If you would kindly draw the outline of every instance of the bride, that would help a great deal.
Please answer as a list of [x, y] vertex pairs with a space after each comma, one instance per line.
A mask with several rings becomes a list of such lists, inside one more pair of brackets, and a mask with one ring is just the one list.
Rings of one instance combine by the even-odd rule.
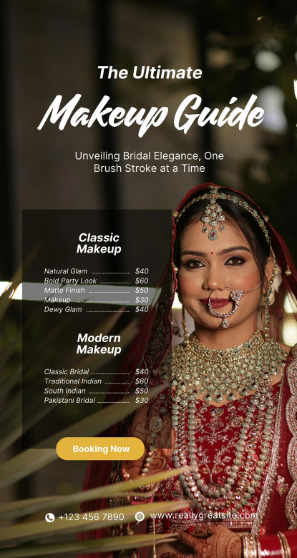
[[[285, 243], [253, 201], [242, 193], [210, 184], [204, 184], [190, 191], [180, 204], [173, 216], [172, 255], [166, 270], [158, 303], [146, 318], [126, 369], [131, 391], [135, 386], [135, 371], [139, 366], [151, 370], [151, 385], [169, 381], [171, 385], [148, 406], [140, 409], [122, 435], [137, 436], [144, 441], [146, 452], [141, 459], [113, 465], [108, 482], [134, 478], [186, 465], [190, 466], [190, 470], [157, 485], [149, 485], [137, 496], [131, 496], [131, 504], [140, 501], [185, 500], [184, 510], [166, 517], [153, 519], [147, 524], [151, 533], [173, 532], [178, 540], [158, 546], [158, 555], [167, 558], [200, 556], [204, 558], [258, 558], [265, 556], [289, 558], [297, 555], [297, 352], [279, 341], [284, 298], [288, 293], [293, 305], [297, 291], [297, 274]], [[176, 289], [183, 308], [184, 342], [171, 349], [170, 311]], [[93, 461], [89, 467], [84, 488], [90, 488], [101, 483]], [[187, 333], [185, 311], [194, 319], [195, 329], [191, 335]]]

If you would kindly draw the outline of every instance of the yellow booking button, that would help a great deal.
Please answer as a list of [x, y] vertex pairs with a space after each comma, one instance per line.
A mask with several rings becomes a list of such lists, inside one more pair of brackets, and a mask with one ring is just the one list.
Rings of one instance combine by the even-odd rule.
[[143, 442], [139, 439], [135, 437], [66, 437], [58, 441], [56, 451], [59, 457], [64, 460], [134, 460], [138, 459], [144, 454], [145, 448]]

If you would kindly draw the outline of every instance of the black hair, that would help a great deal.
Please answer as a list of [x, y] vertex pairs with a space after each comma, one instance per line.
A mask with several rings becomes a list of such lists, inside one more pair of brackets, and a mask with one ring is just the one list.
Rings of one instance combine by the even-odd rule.
[[[218, 203], [223, 210], [224, 214], [236, 223], [248, 242], [250, 246], [260, 272], [261, 278], [264, 278], [266, 262], [270, 255], [270, 247], [263, 231], [254, 217], [243, 207], [231, 201], [223, 199], [217, 199]], [[209, 201], [208, 199], [201, 199], [189, 206], [181, 216], [177, 223], [175, 244], [174, 251], [174, 263], [178, 268], [180, 264], [180, 246], [183, 233], [188, 226], [200, 220], [200, 217]], [[235, 196], [241, 200], [246, 202], [259, 213], [257, 207], [238, 192], [231, 192], [228, 189], [220, 188], [218, 194], [223, 193], [229, 195]], [[210, 187], [199, 192], [198, 196], [211, 192]], [[197, 197], [196, 193], [193, 197]], [[187, 203], [191, 201], [190, 198]]]

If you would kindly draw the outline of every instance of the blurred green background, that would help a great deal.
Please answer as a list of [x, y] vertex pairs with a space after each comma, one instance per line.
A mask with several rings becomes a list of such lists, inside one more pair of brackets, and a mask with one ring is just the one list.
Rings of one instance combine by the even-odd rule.
[[[0, 281], [9, 280], [21, 262], [22, 209], [173, 209], [188, 190], [197, 184], [208, 181], [244, 190], [258, 203], [287, 242], [293, 256], [297, 261], [296, 226], [297, 191], [296, 186], [297, 167], [296, 146], [297, 102], [294, 94], [297, 54], [296, 34], [297, 8], [291, 0], [255, 1], [215, 0], [211, 2], [184, 0], [129, 1], [122, 0], [2, 0], [1, 5], [1, 128], [3, 137], [0, 218]], [[193, 93], [203, 96], [203, 106], [224, 108], [234, 95], [243, 108], [252, 93], [258, 96], [257, 104], [266, 110], [262, 125], [253, 129], [246, 125], [241, 132], [237, 128], [193, 125], [186, 136], [173, 127], [173, 119], [168, 119], [158, 128], [151, 128], [140, 140], [136, 127], [101, 128], [95, 124], [92, 128], [67, 126], [63, 132], [48, 122], [40, 132], [37, 126], [55, 96], [60, 93], [66, 103], [77, 93], [82, 95], [82, 106], [95, 108], [104, 94], [110, 96], [112, 106], [134, 107], [168, 106], [172, 115], [186, 95]], [[209, 151], [224, 154], [224, 161], [207, 161], [205, 173], [111, 174], [94, 173], [92, 162], [75, 160], [75, 152], [101, 152], [131, 151], [195, 152], [202, 153]], [[86, 464], [57, 461], [26, 478], [13, 493], [8, 491], [4, 498], [70, 493], [82, 487]], [[131, 77], [133, 66], [159, 65], [165, 68], [201, 68], [204, 74], [200, 80], [99, 80], [97, 65], [108, 65], [128, 69]], [[20, 317], [19, 302], [11, 307], [1, 328], [1, 347], [6, 347], [16, 333]], [[14, 369], [20, 350], [19, 342], [9, 361], [8, 375]], [[7, 449], [6, 458], [21, 450], [16, 444]], [[155, 243], [154, 231], [149, 231]]]

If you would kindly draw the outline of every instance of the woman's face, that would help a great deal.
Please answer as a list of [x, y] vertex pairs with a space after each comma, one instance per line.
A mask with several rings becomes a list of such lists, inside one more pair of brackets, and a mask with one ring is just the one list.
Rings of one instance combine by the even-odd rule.
[[209, 240], [208, 235], [202, 232], [202, 224], [200, 220], [191, 224], [185, 229], [181, 241], [181, 259], [179, 267], [178, 279], [179, 293], [181, 301], [198, 326], [210, 329], [222, 329], [222, 319], [209, 314], [207, 303], [210, 295], [213, 308], [218, 312], [226, 314], [233, 309], [233, 304], [230, 300], [231, 289], [237, 289], [249, 291], [260, 285], [255, 291], [244, 294], [239, 304], [239, 308], [228, 320], [231, 328], [238, 325], [256, 315], [263, 291], [263, 282], [259, 285], [261, 278], [259, 269], [247, 240], [234, 221], [229, 219], [225, 223], [225, 231], [218, 234], [218, 238], [214, 241]]

